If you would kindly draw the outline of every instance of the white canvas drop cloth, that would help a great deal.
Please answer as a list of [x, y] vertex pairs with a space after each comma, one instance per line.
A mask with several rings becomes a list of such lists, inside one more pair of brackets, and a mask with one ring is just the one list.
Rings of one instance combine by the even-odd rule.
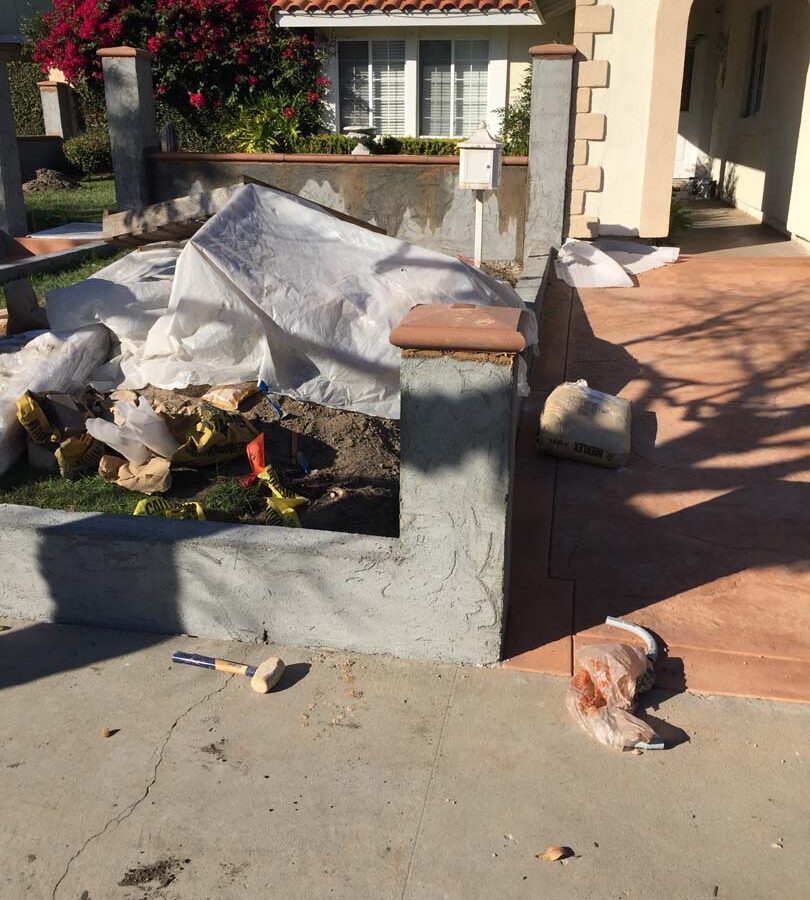
[[[165, 277], [135, 272], [132, 254], [82, 284], [48, 294], [48, 311], [64, 327], [68, 321], [75, 327], [90, 321], [105, 323], [121, 341], [121, 356], [93, 378], [107, 387], [140, 388], [147, 384], [169, 388], [259, 380], [272, 391], [330, 406], [388, 417], [399, 417], [399, 349], [389, 344], [389, 334], [413, 305], [456, 303], [524, 307], [518, 295], [507, 285], [454, 258], [404, 242], [335, 218], [308, 201], [256, 185], [245, 185], [189, 241], [177, 258], [167, 310], [160, 315], [170, 264], [163, 269]], [[536, 343], [536, 329], [528, 338]]]

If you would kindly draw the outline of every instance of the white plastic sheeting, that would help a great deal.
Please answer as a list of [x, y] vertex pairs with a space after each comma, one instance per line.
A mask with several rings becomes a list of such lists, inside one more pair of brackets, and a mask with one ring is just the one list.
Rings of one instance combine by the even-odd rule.
[[635, 284], [631, 277], [678, 260], [679, 248], [651, 246], [637, 241], [602, 238], [592, 243], [587, 241], [569, 239], [564, 242], [555, 261], [555, 274], [572, 288], [583, 288], [631, 287]]
[[524, 307], [518, 295], [507, 285], [458, 260], [342, 221], [307, 201], [260, 186], [247, 185], [237, 190], [228, 204], [193, 236], [178, 257], [166, 313], [158, 315], [172, 263], [165, 258], [163, 270], [136, 271], [136, 256], [147, 262], [148, 252], [131, 255], [79, 285], [48, 294], [48, 315], [62, 327], [103, 321], [121, 341], [121, 355], [92, 379], [97, 386], [139, 388], [147, 384], [168, 388], [259, 380], [272, 391], [330, 406], [390, 417], [399, 416], [399, 350], [389, 344], [388, 335], [413, 305], [455, 303]]
[[32, 338], [30, 334], [0, 340], [0, 475], [7, 471], [24, 449], [24, 432], [16, 417], [16, 401], [27, 390], [38, 392], [70, 392], [84, 386], [91, 372], [110, 355], [110, 333], [99, 325], [79, 329], [70, 334], [40, 333]]

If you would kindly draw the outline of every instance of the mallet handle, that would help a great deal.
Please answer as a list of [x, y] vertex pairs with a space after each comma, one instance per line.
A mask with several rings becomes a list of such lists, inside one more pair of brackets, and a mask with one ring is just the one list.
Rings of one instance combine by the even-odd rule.
[[186, 664], [228, 673], [252, 677], [256, 671], [256, 667], [219, 658], [177, 651], [172, 654], [172, 662]]

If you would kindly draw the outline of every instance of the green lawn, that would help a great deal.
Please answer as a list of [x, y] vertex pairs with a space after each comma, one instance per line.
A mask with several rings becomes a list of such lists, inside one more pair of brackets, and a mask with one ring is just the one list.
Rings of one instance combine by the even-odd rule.
[[104, 210], [114, 210], [116, 205], [114, 183], [111, 176], [93, 176], [82, 181], [80, 189], [68, 191], [34, 192], [25, 194], [25, 203], [28, 214], [28, 223], [30, 231], [38, 231], [75, 221], [80, 222], [101, 222]]
[[[103, 256], [96, 254], [82, 261], [55, 272], [45, 272], [32, 275], [30, 279], [32, 285], [38, 296], [40, 303], [44, 302], [46, 292], [54, 288], [70, 286], [88, 278], [97, 271], [130, 252], [130, 249], [124, 249], [111, 256]], [[5, 308], [5, 293], [0, 285], [0, 308]]]
[[91, 474], [72, 480], [63, 479], [59, 476], [31, 470], [24, 458], [0, 479], [0, 504], [12, 504], [80, 512], [100, 512], [127, 515], [131, 515], [137, 502], [145, 496], [103, 481], [98, 474]]

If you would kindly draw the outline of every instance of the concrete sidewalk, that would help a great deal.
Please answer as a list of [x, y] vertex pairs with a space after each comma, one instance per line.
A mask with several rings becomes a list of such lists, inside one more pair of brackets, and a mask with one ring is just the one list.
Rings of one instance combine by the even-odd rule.
[[[801, 898], [810, 895], [808, 827], [810, 708], [743, 700], [659, 695], [653, 714], [672, 723], [663, 727], [674, 749], [637, 756], [613, 753], [591, 742], [569, 719], [563, 704], [565, 678], [283, 649], [289, 673], [275, 694], [253, 694], [246, 679], [170, 664], [170, 654], [177, 648], [258, 662], [270, 653], [270, 647], [6, 621], [12, 628], [0, 634], [0, 755], [3, 825], [0, 835], [0, 897], [68, 900], [279, 898], [425, 898], [713, 898]], [[577, 855], [565, 864], [540, 862], [534, 856], [551, 845], [568, 845]], [[104, 726], [118, 732], [102, 738]]]

